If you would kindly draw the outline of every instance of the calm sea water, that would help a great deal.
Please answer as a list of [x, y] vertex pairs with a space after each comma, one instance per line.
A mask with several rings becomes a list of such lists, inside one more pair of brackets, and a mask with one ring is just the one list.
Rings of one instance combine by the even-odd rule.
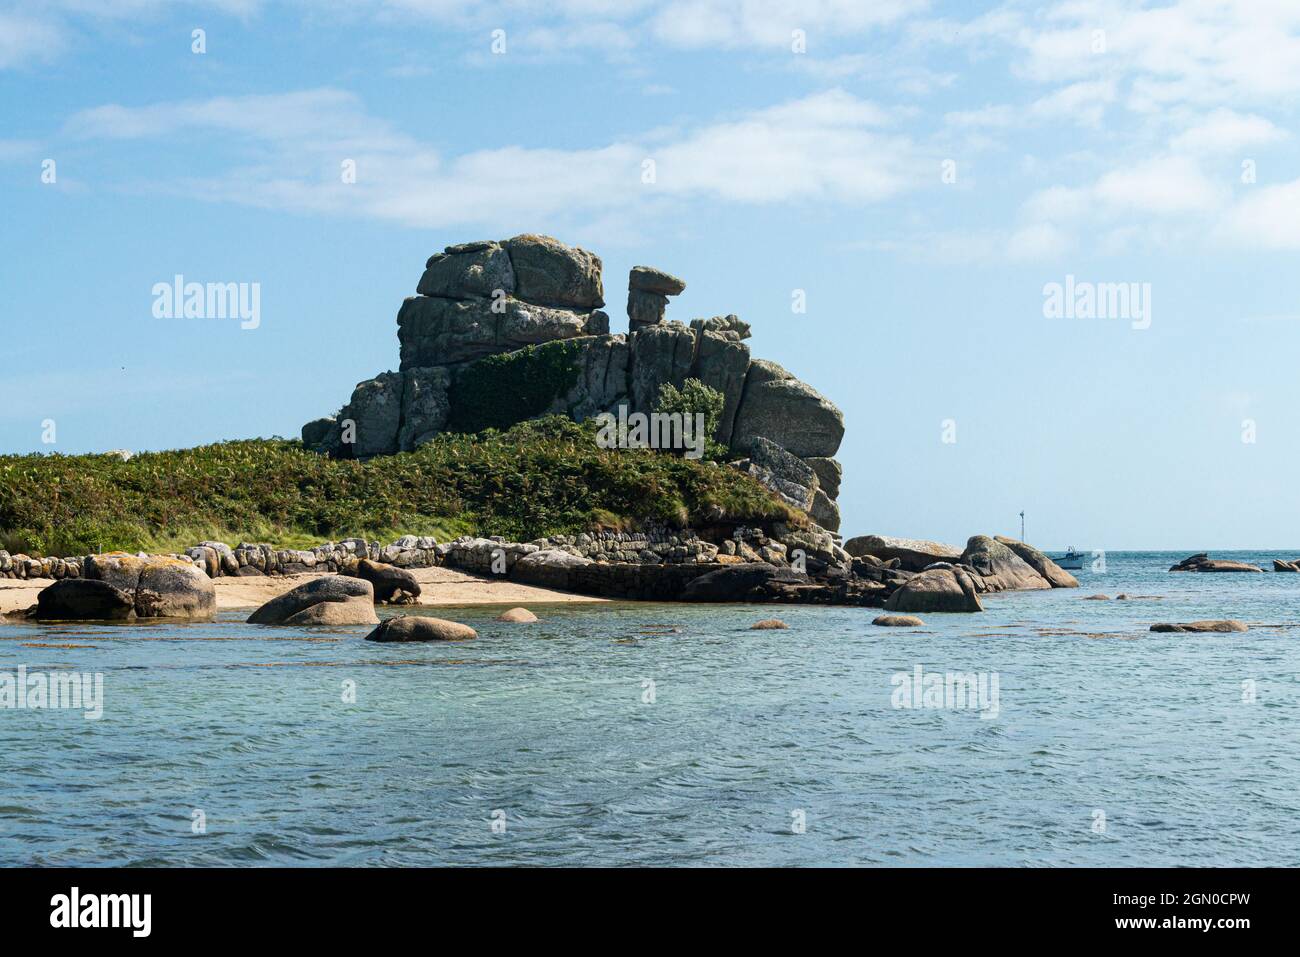
[[[1081, 589], [991, 596], [983, 615], [926, 615], [927, 627], [908, 631], [872, 627], [873, 609], [625, 604], [588, 607], [533, 606], [544, 621], [531, 627], [493, 622], [499, 607], [438, 610], [479, 629], [478, 642], [381, 647], [361, 640], [367, 628], [302, 631], [247, 626], [234, 614], [210, 624], [137, 626], [16, 626], [0, 628], [0, 672], [73, 669], [104, 674], [105, 715], [91, 722], [76, 711], [0, 710], [0, 863], [8, 865], [984, 865], [1300, 865], [1300, 575], [1169, 575], [1174, 553], [1110, 553], [1105, 574], [1080, 571]], [[997, 674], [998, 717], [958, 708], [895, 708], [893, 676], [935, 671]], [[1235, 617], [1253, 625], [1246, 634], [1158, 635], [1146, 630], [1152, 622]], [[774, 614], [789, 622], [787, 631], [749, 631], [748, 624]], [[1100, 602], [1082, 596], [1123, 591], [1140, 599]], [[1265, 563], [1277, 553], [1215, 553]]]

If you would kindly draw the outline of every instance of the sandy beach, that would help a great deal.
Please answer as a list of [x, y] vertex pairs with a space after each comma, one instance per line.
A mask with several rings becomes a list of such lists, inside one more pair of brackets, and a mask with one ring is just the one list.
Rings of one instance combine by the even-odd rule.
[[[452, 569], [439, 567], [410, 569], [422, 586], [421, 606], [448, 606], [472, 604], [504, 604], [602, 602], [606, 599], [552, 590], [513, 582], [485, 578]], [[255, 608], [303, 583], [322, 576], [315, 573], [293, 576], [282, 576], [217, 578], [213, 581], [219, 609]], [[36, 603], [39, 592], [53, 583], [49, 579], [26, 580], [0, 579], [0, 615], [25, 609]]]

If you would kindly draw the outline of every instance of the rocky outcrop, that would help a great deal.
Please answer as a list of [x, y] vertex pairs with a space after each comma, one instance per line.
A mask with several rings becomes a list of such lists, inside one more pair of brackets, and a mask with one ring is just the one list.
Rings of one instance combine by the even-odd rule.
[[1273, 559], [1273, 568], [1274, 572], [1281, 572], [1300, 573], [1300, 560], [1289, 561], [1285, 560]]
[[983, 610], [974, 582], [965, 570], [946, 563], [941, 563], [910, 578], [894, 591], [884, 603], [884, 608], [891, 611], [906, 612], [978, 612]]
[[961, 560], [963, 550], [955, 546], [928, 541], [873, 535], [850, 538], [844, 545], [845, 551], [853, 557], [872, 556], [883, 561], [898, 559], [900, 568], [911, 571], [919, 571], [937, 562], [956, 562]]
[[1031, 545], [1003, 536], [994, 536], [994, 540], [1011, 550], [1054, 588], [1069, 587], [1078, 587], [1078, 581], [1039, 550]]
[[418, 616], [399, 616], [386, 620], [364, 638], [368, 641], [386, 643], [398, 642], [463, 641], [477, 638], [477, 632], [467, 625], [439, 618]]
[[802, 460], [766, 438], [759, 435], [752, 443], [750, 458], [734, 464], [776, 493], [789, 504], [804, 511], [812, 510], [816, 492], [819, 490], [816, 472]]
[[[416, 288], [397, 313], [400, 367], [359, 383], [339, 414], [312, 420], [302, 428], [303, 445], [333, 456], [363, 458], [414, 450], [444, 431], [476, 432], [547, 414], [564, 414], [579, 422], [607, 412], [654, 413], [663, 387], [696, 379], [722, 394], [724, 404], [713, 439], [742, 459], [750, 457], [756, 438], [766, 439], [797, 457], [808, 459], [822, 483], [801, 506], [822, 528], [839, 529], [840, 465], [832, 459], [844, 435], [843, 415], [828, 399], [775, 363], [750, 359], [750, 325], [733, 314], [691, 320], [690, 326], [664, 320], [668, 299], [686, 289], [684, 280], [650, 266], [637, 266], [629, 273], [628, 334], [612, 336], [604, 304], [601, 260], [591, 252], [529, 233], [506, 240], [462, 243], [429, 257]], [[520, 361], [492, 364], [505, 355]]]
[[779, 582], [802, 584], [809, 582], [807, 577], [792, 570], [765, 563], [725, 566], [696, 578], [687, 585], [682, 595], [682, 600], [697, 602], [742, 602], [763, 599], [770, 583]]
[[1199, 572], [1208, 573], [1219, 572], [1232, 573], [1239, 572], [1250, 573], [1255, 572], [1262, 573], [1263, 569], [1255, 565], [1232, 560], [1210, 559], [1207, 553], [1197, 553], [1170, 567], [1169, 572]]
[[[358, 578], [335, 576], [318, 578], [298, 586], [262, 605], [247, 620], [248, 624], [280, 625], [355, 624], [374, 624], [379, 622], [374, 610], [374, 590], [369, 582]], [[326, 609], [318, 608], [322, 605], [333, 605], [338, 607]]]

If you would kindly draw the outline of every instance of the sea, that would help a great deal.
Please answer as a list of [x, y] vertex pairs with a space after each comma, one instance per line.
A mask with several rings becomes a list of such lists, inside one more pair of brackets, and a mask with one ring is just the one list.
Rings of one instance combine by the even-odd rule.
[[[986, 595], [982, 614], [925, 614], [918, 628], [873, 627], [874, 609], [800, 606], [625, 603], [531, 606], [542, 620], [526, 625], [495, 622], [498, 605], [420, 610], [473, 625], [477, 641], [380, 646], [363, 640], [368, 628], [293, 629], [246, 625], [243, 613], [223, 613], [210, 624], [0, 625], [0, 676], [102, 675], [100, 709], [0, 706], [0, 865], [227, 866], [1297, 866], [1300, 860], [1300, 574], [1174, 574], [1166, 570], [1186, 553], [1110, 552], [1077, 573], [1081, 588]], [[1152, 634], [1150, 624], [1224, 618], [1246, 622], [1245, 633]], [[1296, 552], [1215, 552], [1265, 566]], [[751, 630], [754, 621], [783, 619], [785, 630]]]

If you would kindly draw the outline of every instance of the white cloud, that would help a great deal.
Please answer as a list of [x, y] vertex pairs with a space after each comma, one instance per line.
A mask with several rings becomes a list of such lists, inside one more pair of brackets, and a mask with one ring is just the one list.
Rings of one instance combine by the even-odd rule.
[[0, 11], [0, 69], [7, 69], [38, 61], [49, 61], [61, 52], [65, 45], [64, 37], [56, 25], [47, 20], [16, 13]]
[[1219, 109], [1209, 114], [1173, 139], [1171, 145], [1176, 151], [1197, 154], [1210, 154], [1215, 153], [1230, 154], [1245, 148], [1273, 143], [1285, 138], [1287, 134], [1264, 117], [1238, 113], [1225, 109]]
[[1219, 235], [1228, 241], [1251, 247], [1279, 250], [1300, 250], [1300, 178], [1281, 185], [1262, 187], [1253, 187], [1229, 210], [1219, 228]]
[[[357, 97], [339, 90], [325, 89], [282, 94], [161, 103], [143, 107], [103, 106], [72, 116], [64, 127], [69, 136], [105, 140], [173, 138], [181, 132], [204, 142], [238, 146], [227, 173], [204, 179], [171, 180], [159, 188], [214, 200], [293, 210], [348, 213], [422, 226], [527, 222], [551, 216], [589, 217], [613, 210], [635, 211], [681, 200], [710, 199], [744, 203], [807, 201], [867, 203], [890, 198], [913, 185], [919, 170], [928, 168], [909, 139], [881, 131], [891, 118], [876, 105], [836, 89], [699, 127], [573, 150], [508, 147], [448, 156], [368, 115]], [[344, 158], [357, 161], [357, 183], [341, 183], [338, 166]], [[645, 160], [655, 163], [654, 183], [642, 182]], [[220, 159], [224, 152], [212, 148], [210, 157]]]
[[1103, 176], [1092, 189], [1098, 198], [1120, 210], [1133, 210], [1161, 214], [1207, 211], [1221, 205], [1226, 191], [1225, 187], [1210, 180], [1193, 161], [1171, 156], [1158, 158], [1129, 167], [1116, 169]]
[[809, 51], [815, 50], [818, 44], [893, 23], [928, 9], [928, 0], [779, 0], [672, 0], [651, 18], [651, 28], [657, 37], [670, 45], [688, 48], [729, 48], [744, 46], [790, 49], [793, 30], [805, 31]]

